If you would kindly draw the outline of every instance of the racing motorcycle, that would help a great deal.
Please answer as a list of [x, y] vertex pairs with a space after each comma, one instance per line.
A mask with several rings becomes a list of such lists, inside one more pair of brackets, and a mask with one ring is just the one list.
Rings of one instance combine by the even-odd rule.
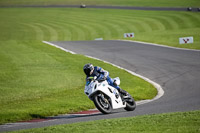
[[[128, 111], [132, 111], [135, 110], [136, 106], [136, 104], [132, 96], [129, 94], [125, 96], [124, 96], [120, 93], [119, 93], [117, 89], [109, 85], [107, 81], [105, 80], [99, 80], [95, 77], [88, 77], [87, 80], [84, 91], [85, 93], [89, 98], [89, 99], [93, 101], [97, 109], [101, 112], [105, 114], [107, 114], [111, 113], [113, 109], [116, 109], [123, 108]], [[115, 81], [116, 85], [120, 85], [120, 81], [119, 77], [112, 79]]]

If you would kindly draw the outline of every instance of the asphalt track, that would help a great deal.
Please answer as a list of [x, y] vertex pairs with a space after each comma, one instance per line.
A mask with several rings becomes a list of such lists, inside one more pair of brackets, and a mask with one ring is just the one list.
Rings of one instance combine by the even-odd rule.
[[137, 73], [144, 76], [157, 83], [161, 85], [165, 92], [165, 94], [159, 99], [146, 104], [144, 104], [137, 106], [136, 110], [132, 112], [128, 112], [122, 109], [113, 111], [113, 113], [108, 115], [104, 115], [100, 113], [96, 113], [89, 115], [75, 114], [77, 115], [64, 115], [47, 119], [45, 121], [41, 120], [38, 122], [29, 122], [13, 123], [0, 126], [0, 131], [9, 131], [23, 129], [43, 127], [53, 125], [64, 124], [87, 121], [95, 120], [116, 118], [123, 117], [131, 117], [139, 115], [163, 113], [185, 111], [200, 110], [200, 51], [196, 50], [189, 50], [177, 49], [165, 47], [154, 45], [144, 44], [136, 42], [110, 40], [108, 41], [84, 41], [62, 42], [51, 42], [57, 45], [68, 50], [70, 50], [76, 53], [90, 56], [98, 58], [112, 63]]
[[[126, 6], [105, 6], [101, 5], [103, 6], [91, 5], [86, 5], [86, 8], [107, 9], [117, 9], [134, 10], [146, 10], [163, 11], [187, 11], [200, 12], [200, 8], [198, 7], [142, 7]], [[18, 5], [2, 6], [0, 4], [0, 8], [13, 8], [11, 7], [20, 8], [29, 8], [27, 7], [36, 8], [80, 8], [80, 5], [43, 5], [45, 6], [39, 5], [20, 5], [22, 6]], [[191, 8], [189, 11], [188, 8]]]

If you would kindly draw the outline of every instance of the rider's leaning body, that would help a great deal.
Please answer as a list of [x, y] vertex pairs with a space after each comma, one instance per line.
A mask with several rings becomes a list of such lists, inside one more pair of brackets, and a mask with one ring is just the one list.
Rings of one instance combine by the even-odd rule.
[[109, 72], [100, 67], [96, 66], [94, 66], [91, 64], [85, 64], [83, 69], [86, 75], [86, 80], [88, 77], [92, 77], [90, 76], [94, 77], [96, 76], [98, 81], [100, 79], [107, 80], [108, 84], [114, 87], [115, 88], [121, 93], [125, 95], [127, 94], [127, 92], [119, 87], [119, 86], [116, 85], [115, 81], [111, 78], [109, 76]]

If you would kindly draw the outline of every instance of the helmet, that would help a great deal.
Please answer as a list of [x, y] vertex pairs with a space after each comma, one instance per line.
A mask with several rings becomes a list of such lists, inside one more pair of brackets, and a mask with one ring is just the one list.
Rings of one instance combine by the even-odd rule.
[[85, 74], [89, 76], [92, 70], [94, 70], [94, 66], [92, 64], [88, 63], [89, 64], [85, 64], [83, 68], [83, 69], [85, 73]]

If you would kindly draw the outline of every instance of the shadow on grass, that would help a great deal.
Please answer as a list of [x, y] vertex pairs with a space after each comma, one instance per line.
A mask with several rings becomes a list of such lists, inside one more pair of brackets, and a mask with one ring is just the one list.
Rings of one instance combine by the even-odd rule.
[[123, 111], [118, 110], [114, 111], [110, 114], [104, 114], [100, 112], [93, 114], [67, 114], [55, 116], [52, 116], [46, 117], [39, 114], [30, 114], [30, 115], [32, 118], [32, 120], [24, 121], [20, 121], [23, 122], [39, 122], [51, 120], [62, 119], [68, 119], [83, 118], [87, 118], [87, 116], [90, 120], [91, 117], [97, 117], [112, 115], [124, 112], [125, 111]]
[[67, 119], [80, 118], [89, 117], [87, 118], [91, 117], [100, 116], [105, 116], [112, 115], [124, 112], [125, 111], [120, 110], [116, 110], [111, 113], [109, 114], [104, 114], [100, 112], [93, 114], [69, 114], [56, 116], [50, 117], [44, 117], [47, 119]]
[[46, 117], [39, 114], [30, 114], [30, 116], [34, 119], [45, 119]]
[[93, 116], [95, 120], [96, 119], [108, 117], [113, 117], [111, 116], [116, 115], [120, 113], [124, 113], [124, 110], [116, 110], [114, 111], [110, 114], [104, 114], [100, 112], [93, 114], [66, 114], [62, 115], [45, 117], [45, 116], [38, 114], [28, 114], [33, 118], [30, 120], [18, 121], [19, 123], [24, 122], [28, 122], [30, 123], [41, 122], [55, 120], [60, 120], [58, 119], [62, 120], [60, 119], [67, 120], [80, 118], [87, 119], [92, 119]]

